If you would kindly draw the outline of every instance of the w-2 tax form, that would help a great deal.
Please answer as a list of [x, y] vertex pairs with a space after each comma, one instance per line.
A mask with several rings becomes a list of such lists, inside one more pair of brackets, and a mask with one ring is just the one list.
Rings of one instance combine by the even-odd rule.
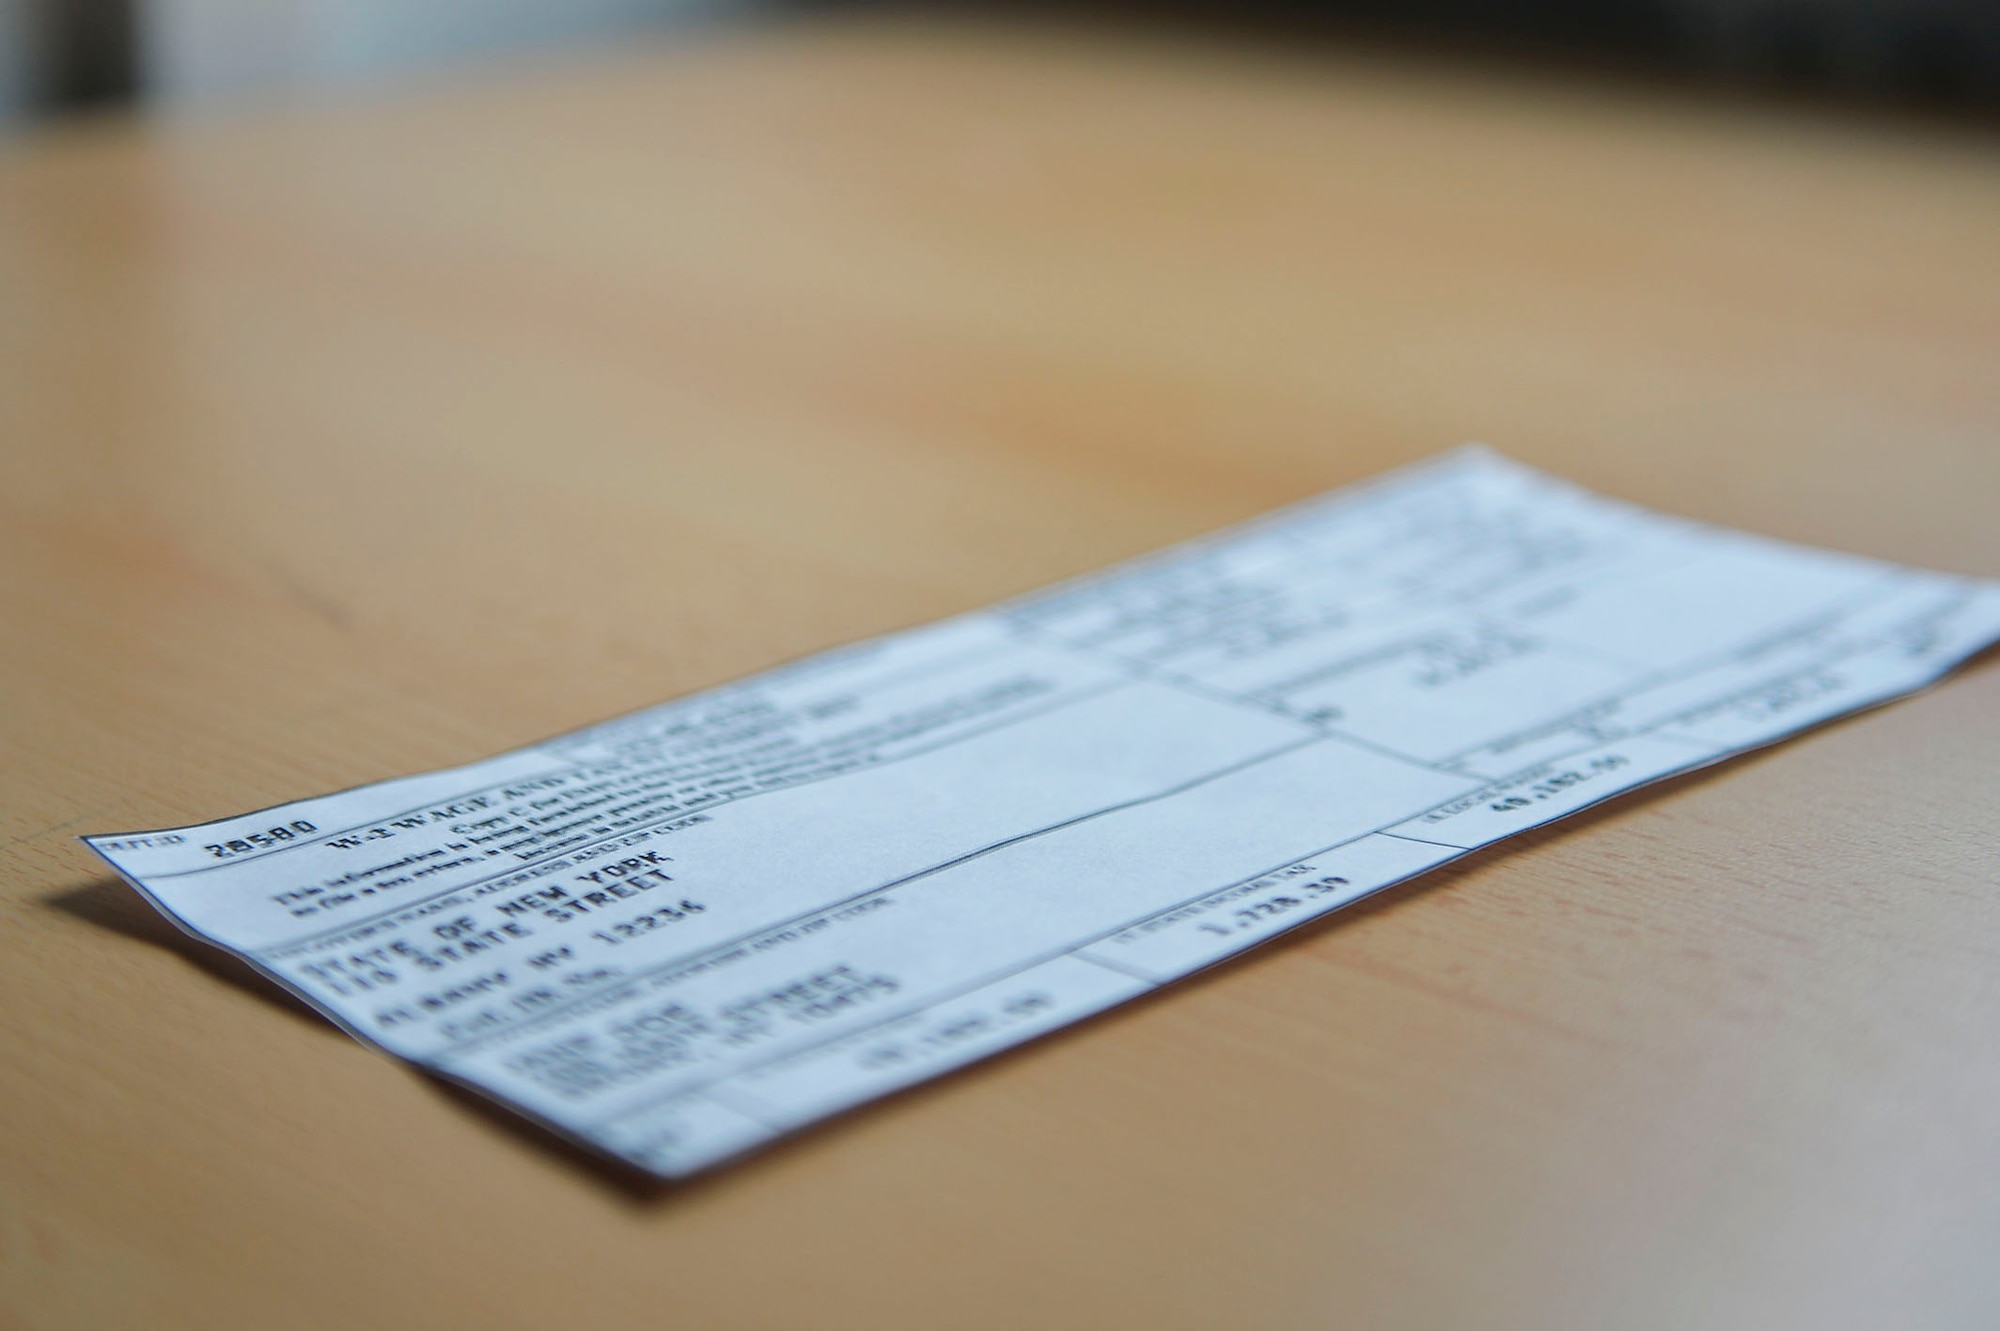
[[1075, 1022], [1475, 849], [1626, 791], [1921, 687], [2000, 636], [2000, 585], [1814, 550], [1650, 513], [1469, 448], [1167, 551], [998, 606], [826, 654], [491, 759], [189, 827], [84, 839], [157, 906], [193, 935], [234, 952], [365, 1042], [517, 1108], [555, 1131], [663, 1177], [701, 1170], [831, 1114]]

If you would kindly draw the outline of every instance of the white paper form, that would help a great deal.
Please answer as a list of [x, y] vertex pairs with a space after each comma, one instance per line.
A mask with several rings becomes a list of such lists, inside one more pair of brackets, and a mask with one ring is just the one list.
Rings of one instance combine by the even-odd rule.
[[1921, 687], [2000, 635], [2000, 584], [1907, 569], [1698, 525], [1592, 495], [1480, 449], [1468, 449], [1046, 592], [824, 655], [466, 767], [385, 782], [198, 826], [84, 840], [194, 935], [235, 952], [368, 1043], [521, 1109], [557, 1131], [662, 1176], [684, 1176], [838, 1111], [1069, 1024], [1457, 856], [1614, 795]]

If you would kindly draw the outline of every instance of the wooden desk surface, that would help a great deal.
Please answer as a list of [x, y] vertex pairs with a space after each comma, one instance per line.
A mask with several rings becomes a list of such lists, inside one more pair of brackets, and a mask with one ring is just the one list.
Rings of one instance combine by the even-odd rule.
[[968, 608], [1476, 437], [1613, 494], [1782, 536], [1955, 570], [2000, 575], [2000, 158], [1991, 139], [1328, 55], [1261, 56], [859, 24], [734, 38], [352, 106], [145, 131], [118, 125], [44, 132], [0, 150], [0, 1304], [20, 1327], [1018, 1328], [1025, 1327], [1991, 1327], [2000, 1321], [2000, 670], [1978, 666], [1940, 690], [1488, 853], [1162, 996], [843, 1121], [694, 1187], [643, 1197], [355, 1043], [175, 936], [73, 842], [74, 834], [190, 821], [489, 753], [825, 646]]

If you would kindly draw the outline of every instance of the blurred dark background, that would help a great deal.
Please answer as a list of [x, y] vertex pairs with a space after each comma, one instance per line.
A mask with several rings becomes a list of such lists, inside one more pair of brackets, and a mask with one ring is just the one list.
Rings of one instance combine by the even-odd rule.
[[[1987, 117], [2000, 107], [2000, 0], [1402, 0], [1117, 0], [1092, 4], [940, 0], [897, 8], [1140, 23], [1282, 40], [1391, 42], [1571, 63], [1730, 87]], [[847, 0], [0, 0], [0, 124], [17, 125], [63, 110], [129, 102], [165, 106], [348, 83], [495, 56], [614, 40], [626, 33], [781, 14], [784, 10], [885, 7]]]

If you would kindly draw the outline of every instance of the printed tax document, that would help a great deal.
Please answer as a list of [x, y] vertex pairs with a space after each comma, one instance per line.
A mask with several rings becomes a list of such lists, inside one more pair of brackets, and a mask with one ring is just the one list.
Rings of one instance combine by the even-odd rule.
[[1598, 497], [1474, 447], [1026, 598], [823, 655], [488, 760], [172, 830], [84, 839], [190, 933], [237, 954], [366, 1042], [513, 1106], [560, 1133], [664, 1177], [698, 1171], [831, 1114], [1077, 1021], [1465, 853], [1623, 792], [1921, 687], [2000, 635], [2000, 584], [1902, 568], [1700, 525]]

